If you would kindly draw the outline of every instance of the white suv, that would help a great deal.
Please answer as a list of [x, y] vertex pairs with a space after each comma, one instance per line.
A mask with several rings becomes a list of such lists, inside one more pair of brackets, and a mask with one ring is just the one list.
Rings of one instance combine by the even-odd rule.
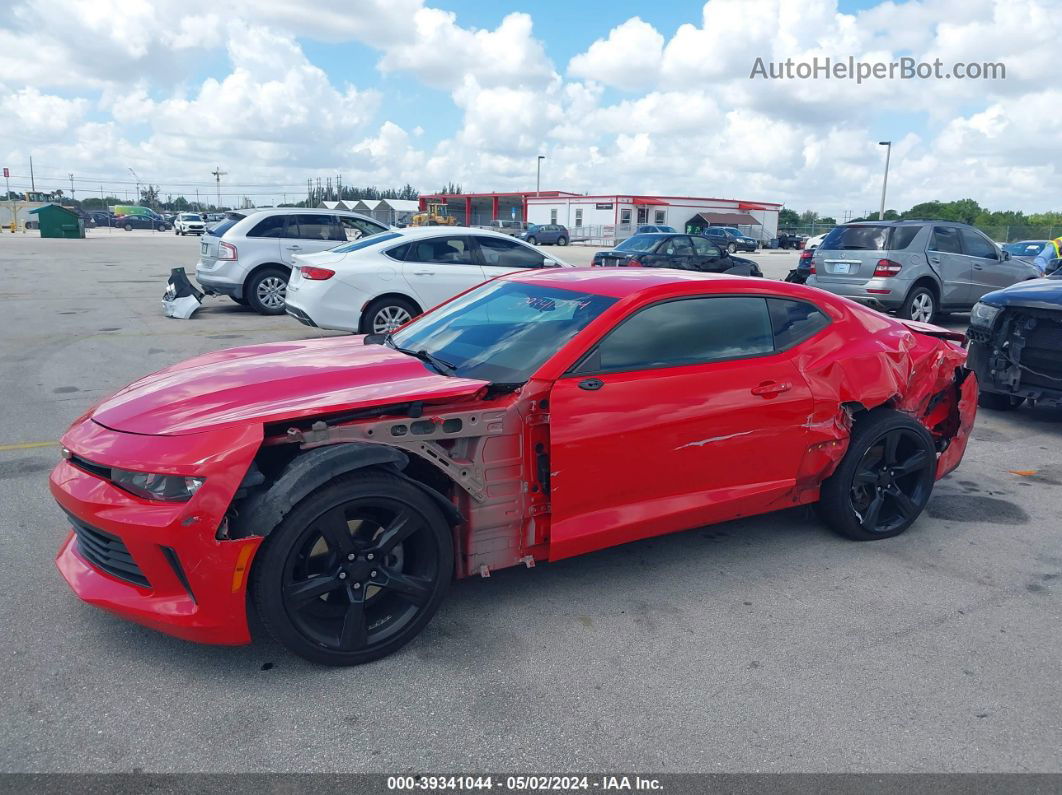
[[205, 223], [201, 215], [194, 213], [179, 213], [174, 221], [174, 231], [175, 235], [182, 236], [188, 234], [202, 235], [205, 231]]
[[196, 279], [206, 293], [224, 295], [263, 314], [284, 314], [285, 295], [294, 255], [320, 252], [387, 230], [387, 226], [371, 218], [349, 212], [320, 209], [280, 208], [260, 208], [229, 212], [222, 221], [208, 230], [201, 239], [200, 259], [196, 267]]

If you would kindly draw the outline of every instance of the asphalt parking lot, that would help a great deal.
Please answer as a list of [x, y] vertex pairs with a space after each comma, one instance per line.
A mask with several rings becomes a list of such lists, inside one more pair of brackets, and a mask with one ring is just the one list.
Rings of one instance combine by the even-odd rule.
[[[263, 636], [247, 648], [192, 646], [82, 605], [70, 592], [51, 562], [67, 529], [48, 492], [46, 478], [58, 455], [54, 442], [71, 421], [102, 396], [141, 375], [196, 354], [235, 345], [321, 335], [287, 317], [260, 317], [226, 299], [211, 298], [189, 322], [163, 318], [160, 300], [170, 267], [194, 265], [198, 240], [163, 234], [97, 231], [82, 241], [44, 240], [32, 235], [0, 235], [2, 333], [0, 337], [0, 539], [5, 576], [0, 621], [8, 661], [0, 678], [0, 769], [7, 771], [108, 771], [569, 772], [582, 771], [1062, 771], [1062, 411], [1026, 408], [1009, 415], [981, 412], [961, 469], [939, 483], [926, 515], [901, 537], [862, 545], [828, 533], [803, 509], [714, 526], [527, 569], [457, 583], [428, 630], [397, 655], [358, 669], [326, 669], [303, 662]], [[793, 253], [759, 255], [768, 277], [783, 277], [797, 258]], [[593, 250], [570, 247], [552, 250], [575, 264]]]

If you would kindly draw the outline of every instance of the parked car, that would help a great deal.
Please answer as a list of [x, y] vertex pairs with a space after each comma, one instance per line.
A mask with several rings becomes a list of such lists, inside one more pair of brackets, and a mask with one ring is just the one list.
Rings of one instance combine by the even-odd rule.
[[639, 234], [659, 232], [664, 233], [674, 233], [677, 231], [674, 227], [665, 225], [639, 225], [635, 231], [635, 234]]
[[[358, 665], [392, 653], [421, 633], [455, 579], [553, 561], [644, 538], [816, 502], [820, 517], [841, 536], [868, 541], [898, 536], [918, 520], [938, 480], [959, 466], [974, 419], [977, 382], [966, 372], [960, 333], [888, 318], [830, 294], [776, 281], [717, 277], [666, 270], [533, 269], [493, 280], [418, 318], [393, 334], [277, 342], [212, 352], [138, 380], [82, 415], [62, 437], [62, 458], [50, 476], [51, 491], [73, 528], [58, 550], [57, 567], [75, 593], [89, 603], [186, 640], [226, 644], [250, 643], [249, 612], [287, 649], [323, 665]], [[664, 575], [659, 571], [638, 586], [648, 595]]]
[[809, 236], [793, 233], [782, 232], [777, 235], [778, 247], [784, 249], [801, 249], [808, 237]]
[[362, 237], [386, 231], [385, 225], [369, 217], [340, 210], [288, 208], [261, 208], [229, 212], [217, 225], [209, 227], [201, 239], [199, 261], [196, 267], [196, 279], [206, 294], [224, 295], [263, 314], [283, 314], [285, 292], [294, 255], [324, 251]]
[[542, 225], [530, 224], [527, 229], [517, 235], [521, 239], [533, 245], [555, 245], [564, 246], [569, 244], [570, 236], [565, 226], [556, 224], [546, 224]]
[[93, 219], [94, 224], [98, 227], [103, 226], [108, 227], [113, 225], [114, 217], [111, 213], [104, 211], [90, 211], [86, 214]]
[[1012, 258], [1032, 263], [1049, 241], [1045, 240], [1028, 240], [1003, 245], [1002, 250], [1010, 255]]
[[1011, 257], [976, 228], [963, 224], [941, 221], [866, 221], [836, 226], [812, 255], [812, 274], [806, 284], [844, 296], [884, 311], [896, 311], [903, 317], [930, 323], [939, 312], [967, 311], [986, 293], [1041, 275], [1034, 265]]
[[174, 223], [174, 228], [175, 234], [181, 236], [189, 234], [193, 234], [200, 235], [204, 234], [206, 226], [200, 215], [196, 213], [179, 213]]
[[135, 229], [150, 229], [158, 231], [165, 231], [170, 228], [169, 224], [159, 216], [137, 215], [126, 215], [122, 216], [115, 216], [113, 226], [128, 231]]
[[811, 251], [819, 246], [828, 234], [828, 232], [813, 236], [806, 239], [802, 247], [804, 251]]
[[513, 236], [517, 236], [528, 228], [527, 222], [512, 220], [496, 219], [491, 221], [484, 228], [497, 232]]
[[648, 267], [671, 268], [762, 277], [762, 273], [757, 263], [748, 259], [732, 256], [726, 251], [703, 237], [695, 235], [660, 233], [637, 234], [623, 241], [612, 250], [596, 252], [592, 259], [591, 267]]
[[425, 311], [480, 283], [512, 271], [570, 266], [513, 237], [482, 229], [454, 227], [411, 227], [367, 238], [322, 253], [296, 256], [286, 295], [286, 312], [308, 326], [359, 333], [384, 333], [392, 331]]
[[812, 267], [813, 253], [813, 249], [806, 249], [800, 252], [797, 267], [789, 272], [785, 281], [798, 284], [805, 284], [813, 272]]
[[732, 227], [717, 227], [713, 226], [703, 229], [702, 234], [709, 240], [732, 254], [739, 250], [750, 252], [756, 251], [758, 247], [757, 241]]
[[971, 312], [967, 335], [969, 342], [968, 367], [976, 373], [980, 387], [980, 405], [989, 409], [1004, 410], [1015, 408], [1027, 400], [1039, 405], [1062, 406], [1062, 271], [1057, 270], [1047, 278], [1023, 282], [982, 296]]

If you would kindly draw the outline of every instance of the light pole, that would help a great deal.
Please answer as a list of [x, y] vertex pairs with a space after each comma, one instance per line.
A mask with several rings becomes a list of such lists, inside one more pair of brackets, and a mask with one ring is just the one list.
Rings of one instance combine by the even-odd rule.
[[540, 184], [541, 162], [546, 157], [543, 155], [537, 156], [536, 171], [536, 197], [538, 197], [540, 193]]
[[887, 150], [881, 198], [879, 213], [879, 221], [884, 220], [885, 205], [888, 174], [891, 152], [891, 141], [880, 141], [879, 146], [886, 146]]
[[135, 171], [129, 166], [128, 170], [134, 177], [136, 181], [136, 195], [135, 200], [138, 205], [140, 200], [139, 178]]

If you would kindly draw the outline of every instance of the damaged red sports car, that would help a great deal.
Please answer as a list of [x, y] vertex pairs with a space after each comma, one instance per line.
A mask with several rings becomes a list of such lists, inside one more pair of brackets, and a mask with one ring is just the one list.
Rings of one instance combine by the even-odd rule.
[[813, 502], [827, 525], [857, 541], [892, 537], [906, 530], [925, 508], [935, 481], [960, 463], [974, 419], [977, 388], [956, 333], [890, 317], [812, 288], [771, 281], [654, 269], [546, 270], [502, 277], [459, 296], [386, 337], [346, 337], [242, 347], [204, 355], [139, 380], [90, 410], [63, 436], [64, 457], [51, 476], [51, 490], [74, 528], [57, 555], [58, 569], [81, 599], [173, 635], [202, 642], [249, 643], [248, 612], [253, 604], [266, 628], [293, 652], [322, 663], [348, 666], [388, 655], [414, 637], [430, 620], [453, 579], [577, 555], [616, 544]]

